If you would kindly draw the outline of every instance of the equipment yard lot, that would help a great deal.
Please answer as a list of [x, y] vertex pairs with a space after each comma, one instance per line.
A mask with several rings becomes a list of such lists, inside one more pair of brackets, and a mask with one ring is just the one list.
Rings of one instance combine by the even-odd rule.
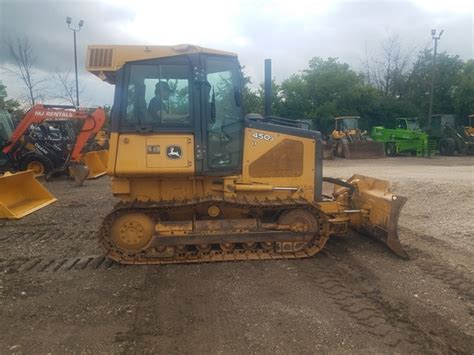
[[472, 353], [474, 346], [474, 246], [472, 208], [474, 204], [474, 157], [439, 157], [428, 159], [403, 157], [371, 160], [337, 160], [324, 162], [324, 175], [347, 178], [354, 172], [392, 181], [395, 193], [409, 197], [400, 217], [400, 239], [412, 259], [408, 261], [398, 258], [383, 245], [357, 234], [350, 238], [332, 238], [322, 252], [310, 259], [159, 266], [119, 266], [100, 256], [94, 233], [114, 204], [107, 178], [87, 182], [82, 188], [70, 188], [70, 181], [62, 180], [47, 183], [48, 189], [58, 198], [58, 202], [19, 221], [1, 221], [0, 234], [0, 353], [130, 352], [191, 353], [292, 353], [327, 352]]

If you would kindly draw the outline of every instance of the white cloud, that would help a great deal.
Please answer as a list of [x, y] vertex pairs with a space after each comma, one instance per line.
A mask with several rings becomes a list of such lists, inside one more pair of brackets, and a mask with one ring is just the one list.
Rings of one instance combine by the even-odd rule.
[[[45, 71], [59, 69], [67, 70], [72, 68], [72, 47], [71, 34], [65, 23], [65, 16], [73, 15], [76, 20], [80, 18], [85, 19], [85, 25], [78, 37], [80, 79], [92, 94], [92, 103], [111, 103], [113, 88], [86, 72], [84, 68], [84, 55], [87, 44], [143, 44], [170, 45], [190, 43], [239, 53], [241, 63], [256, 86], [263, 78], [263, 59], [273, 58], [273, 75], [279, 81], [304, 68], [312, 57], [336, 57], [356, 68], [360, 67], [366, 46], [370, 53], [376, 53], [380, 48], [381, 42], [394, 35], [398, 36], [404, 45], [420, 49], [431, 43], [430, 28], [444, 29], [445, 33], [440, 43], [440, 50], [460, 55], [463, 60], [473, 58], [473, 1], [451, 0], [412, 0], [408, 1], [372, 0], [353, 1], [335, 0], [197, 0], [190, 1], [176, 0], [147, 1], [143, 0], [49, 1], [28, 2], [28, 7], [19, 1], [0, 1], [0, 37], [4, 33], [25, 33], [30, 37], [38, 57], [38, 66]], [[21, 91], [16, 81], [1, 77], [11, 94]], [[0, 64], [9, 61], [4, 51], [0, 51]], [[37, 16], [46, 12], [49, 16]]]

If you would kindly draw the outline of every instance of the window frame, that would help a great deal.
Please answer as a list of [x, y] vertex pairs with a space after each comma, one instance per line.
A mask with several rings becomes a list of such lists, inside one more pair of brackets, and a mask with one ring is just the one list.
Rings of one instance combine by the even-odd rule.
[[[119, 74], [120, 82], [120, 90], [116, 90], [116, 96], [113, 102], [119, 102], [120, 106], [114, 116], [112, 130], [124, 133], [141, 133], [145, 132], [156, 133], [195, 133], [199, 126], [199, 117], [196, 116], [194, 92], [194, 83], [192, 69], [193, 61], [191, 56], [183, 55], [182, 56], [127, 62], [123, 68], [123, 72]], [[192, 123], [188, 126], [167, 126], [148, 124], [126, 124], [127, 105], [128, 97], [128, 87], [130, 82], [131, 70], [133, 65], [147, 65], [151, 66], [170, 65], [182, 65], [188, 67], [188, 93], [189, 113]]]
[[[244, 112], [243, 99], [240, 106], [237, 106], [240, 112], [238, 112], [240, 123], [241, 121], [240, 154], [237, 166], [227, 167], [211, 167], [209, 163], [208, 154], [208, 133], [207, 123], [210, 118], [208, 110], [206, 110], [207, 99], [204, 85], [201, 85], [201, 99], [202, 131], [202, 141], [206, 151], [203, 155], [203, 168], [205, 175], [224, 176], [234, 173], [241, 173], [242, 169], [244, 144], [245, 126]], [[239, 76], [240, 85], [239, 89], [242, 95], [243, 87], [243, 79], [239, 63], [237, 57], [224, 56], [208, 54], [203, 54], [201, 57], [201, 68], [203, 68], [203, 73], [204, 77], [203, 80], [207, 80], [208, 70], [208, 59], [214, 59], [222, 61], [226, 61], [235, 66], [237, 73]]]

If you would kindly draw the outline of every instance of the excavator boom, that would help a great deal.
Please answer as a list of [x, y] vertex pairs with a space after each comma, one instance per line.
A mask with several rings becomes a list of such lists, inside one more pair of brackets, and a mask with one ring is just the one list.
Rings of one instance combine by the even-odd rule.
[[78, 184], [82, 184], [82, 181], [90, 175], [92, 178], [101, 176], [106, 173], [106, 160], [107, 152], [99, 152], [88, 149], [96, 134], [100, 132], [106, 120], [105, 111], [101, 108], [90, 109], [86, 108], [76, 108], [72, 106], [48, 105], [38, 104], [29, 110], [25, 116], [13, 132], [9, 141], [3, 148], [3, 153], [11, 156], [15, 156], [13, 151], [19, 147], [19, 142], [31, 126], [47, 122], [71, 121], [80, 123], [80, 129], [75, 135], [73, 144], [68, 157], [63, 164], [54, 167], [53, 171], [64, 170], [70, 168], [70, 172]]

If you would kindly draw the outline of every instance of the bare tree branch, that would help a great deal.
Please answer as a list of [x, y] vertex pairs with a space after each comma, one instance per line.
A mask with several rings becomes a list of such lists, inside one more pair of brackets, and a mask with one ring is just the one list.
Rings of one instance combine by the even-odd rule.
[[57, 70], [53, 74], [53, 80], [57, 83], [59, 87], [54, 96], [57, 99], [63, 100], [69, 104], [74, 105], [76, 104], [75, 99], [75, 84], [74, 80], [70, 78], [70, 71], [62, 72]]
[[370, 60], [366, 49], [366, 58], [364, 63], [366, 74], [366, 80], [380, 91], [384, 96], [391, 97], [399, 97], [405, 95], [405, 88], [408, 75], [409, 66], [412, 60], [415, 49], [414, 47], [407, 50], [402, 49], [402, 45], [398, 36], [392, 36], [382, 43], [381, 48], [381, 54]]
[[24, 85], [27, 97], [27, 101], [30, 106], [33, 106], [37, 100], [43, 98], [44, 94], [42, 91], [43, 87], [42, 85], [47, 79], [38, 79], [35, 71], [34, 70], [34, 65], [37, 58], [34, 53], [30, 40], [27, 36], [18, 36], [14, 39], [8, 38], [4, 40], [3, 45], [8, 52], [13, 63], [13, 69], [6, 67], [2, 67], [3, 70], [12, 75], [17, 77]]

